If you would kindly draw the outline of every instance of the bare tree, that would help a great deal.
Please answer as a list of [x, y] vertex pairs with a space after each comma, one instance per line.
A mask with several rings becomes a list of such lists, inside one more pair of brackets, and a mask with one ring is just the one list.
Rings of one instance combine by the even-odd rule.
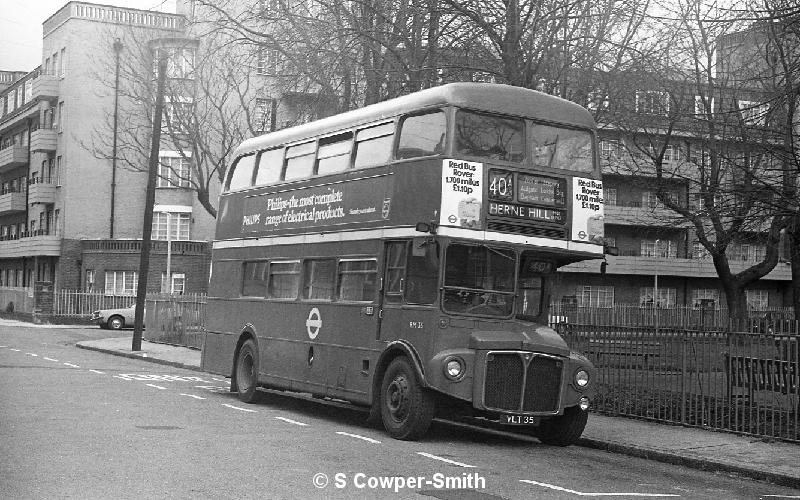
[[[701, 1], [687, 0], [676, 5], [676, 11], [665, 17], [665, 45], [660, 57], [640, 60], [641, 71], [621, 73], [616, 77], [618, 93], [629, 97], [617, 101], [609, 117], [623, 131], [626, 161], [617, 163], [618, 173], [631, 176], [637, 182], [651, 186], [661, 204], [671, 211], [671, 223], [689, 225], [695, 240], [705, 249], [712, 260], [725, 293], [731, 317], [745, 317], [747, 312], [745, 289], [773, 270], [778, 262], [781, 233], [792, 216], [792, 209], [780, 201], [793, 189], [794, 182], [781, 161], [780, 128], [765, 107], [766, 90], [751, 79], [742, 79], [736, 71], [723, 71], [724, 62], [732, 55], [721, 49], [740, 31], [747, 28], [749, 19], [744, 12], [718, 9]], [[736, 272], [731, 269], [731, 249], [741, 242], [762, 244], [765, 250], [754, 263]], [[683, 195], [675, 196], [678, 188], [684, 189]]]
[[[168, 76], [165, 93], [165, 111], [162, 123], [162, 149], [177, 153], [178, 161], [161, 163], [158, 176], [177, 187], [190, 187], [195, 193], [198, 201], [212, 217], [216, 217], [215, 199], [233, 149], [245, 139], [254, 135], [253, 101], [256, 91], [251, 79], [249, 55], [231, 40], [208, 31], [192, 36], [180, 37], [153, 39], [153, 32], [132, 27], [108, 33], [109, 39], [120, 38], [123, 51], [119, 60], [119, 108], [116, 139], [113, 132], [113, 115], [97, 128], [91, 140], [84, 144], [96, 157], [116, 161], [120, 167], [135, 171], [147, 171], [155, 98], [155, 62], [160, 54], [168, 58]], [[103, 61], [97, 76], [114, 89], [114, 61]]]

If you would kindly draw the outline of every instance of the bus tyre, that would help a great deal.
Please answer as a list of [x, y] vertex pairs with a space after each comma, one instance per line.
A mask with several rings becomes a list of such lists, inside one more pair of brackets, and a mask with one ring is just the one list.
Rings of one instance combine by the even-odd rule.
[[535, 432], [536, 437], [544, 444], [556, 446], [568, 446], [574, 444], [580, 437], [584, 429], [588, 419], [588, 411], [581, 410], [578, 406], [566, 408], [563, 415], [546, 420], [542, 422]]
[[257, 383], [258, 365], [258, 354], [254, 341], [251, 339], [245, 342], [242, 346], [237, 357], [236, 364], [236, 382], [238, 397], [241, 401], [248, 403], [255, 403], [258, 399]]
[[391, 437], [401, 440], [415, 440], [422, 436], [428, 429], [433, 418], [435, 403], [433, 394], [421, 386], [417, 378], [417, 374], [406, 357], [397, 357], [389, 365], [382, 380], [380, 401], [381, 417], [385, 428]]

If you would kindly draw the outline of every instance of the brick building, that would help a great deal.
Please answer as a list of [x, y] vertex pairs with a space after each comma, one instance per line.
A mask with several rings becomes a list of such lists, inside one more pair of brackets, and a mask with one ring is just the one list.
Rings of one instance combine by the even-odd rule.
[[[41, 66], [28, 73], [4, 72], [0, 75], [0, 286], [32, 286], [35, 281], [52, 281], [56, 288], [104, 291], [109, 294], [136, 293], [147, 176], [147, 157], [134, 167], [117, 161], [107, 145], [114, 134], [134, 126], [138, 109], [118, 91], [125, 82], [115, 83], [113, 69], [121, 57], [126, 64], [134, 49], [142, 49], [142, 40], [176, 39], [185, 36], [185, 18], [179, 15], [106, 6], [70, 1], [43, 23], [43, 50]], [[175, 292], [204, 292], [207, 286], [214, 219], [198, 202], [194, 192], [182, 178], [187, 168], [168, 142], [162, 141], [161, 162], [174, 167], [161, 171], [157, 186], [152, 236], [154, 240], [147, 288], [157, 290], [161, 284]], [[167, 254], [170, 253], [171, 278], [166, 280]], [[152, 70], [143, 63], [142, 73]]]

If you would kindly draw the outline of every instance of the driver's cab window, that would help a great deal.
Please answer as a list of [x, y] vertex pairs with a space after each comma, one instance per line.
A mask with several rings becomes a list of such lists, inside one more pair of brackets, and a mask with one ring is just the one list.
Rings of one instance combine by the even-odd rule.
[[514, 280], [516, 268], [516, 256], [514, 251], [510, 249], [479, 245], [450, 244], [446, 250], [443, 295], [443, 307], [446, 312], [485, 316], [508, 317], [512, 313], [514, 294]]

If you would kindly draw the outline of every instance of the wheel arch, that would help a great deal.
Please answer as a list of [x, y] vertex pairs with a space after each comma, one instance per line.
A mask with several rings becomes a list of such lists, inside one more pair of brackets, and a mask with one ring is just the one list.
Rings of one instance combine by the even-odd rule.
[[255, 327], [250, 323], [246, 323], [242, 330], [237, 341], [234, 353], [233, 360], [231, 367], [231, 372], [230, 379], [231, 377], [230, 392], [238, 392], [238, 385], [236, 379], [236, 367], [238, 356], [242, 346], [248, 340], [253, 340], [260, 359], [261, 353]]
[[380, 408], [379, 403], [380, 389], [384, 375], [390, 363], [398, 357], [403, 356], [407, 357], [410, 361], [413, 367], [422, 387], [428, 388], [429, 386], [424, 375], [424, 369], [419, 355], [412, 345], [406, 341], [402, 340], [397, 340], [388, 344], [386, 348], [381, 354], [376, 364], [374, 374], [371, 385], [371, 404], [369, 420], [374, 421], [380, 418]]

